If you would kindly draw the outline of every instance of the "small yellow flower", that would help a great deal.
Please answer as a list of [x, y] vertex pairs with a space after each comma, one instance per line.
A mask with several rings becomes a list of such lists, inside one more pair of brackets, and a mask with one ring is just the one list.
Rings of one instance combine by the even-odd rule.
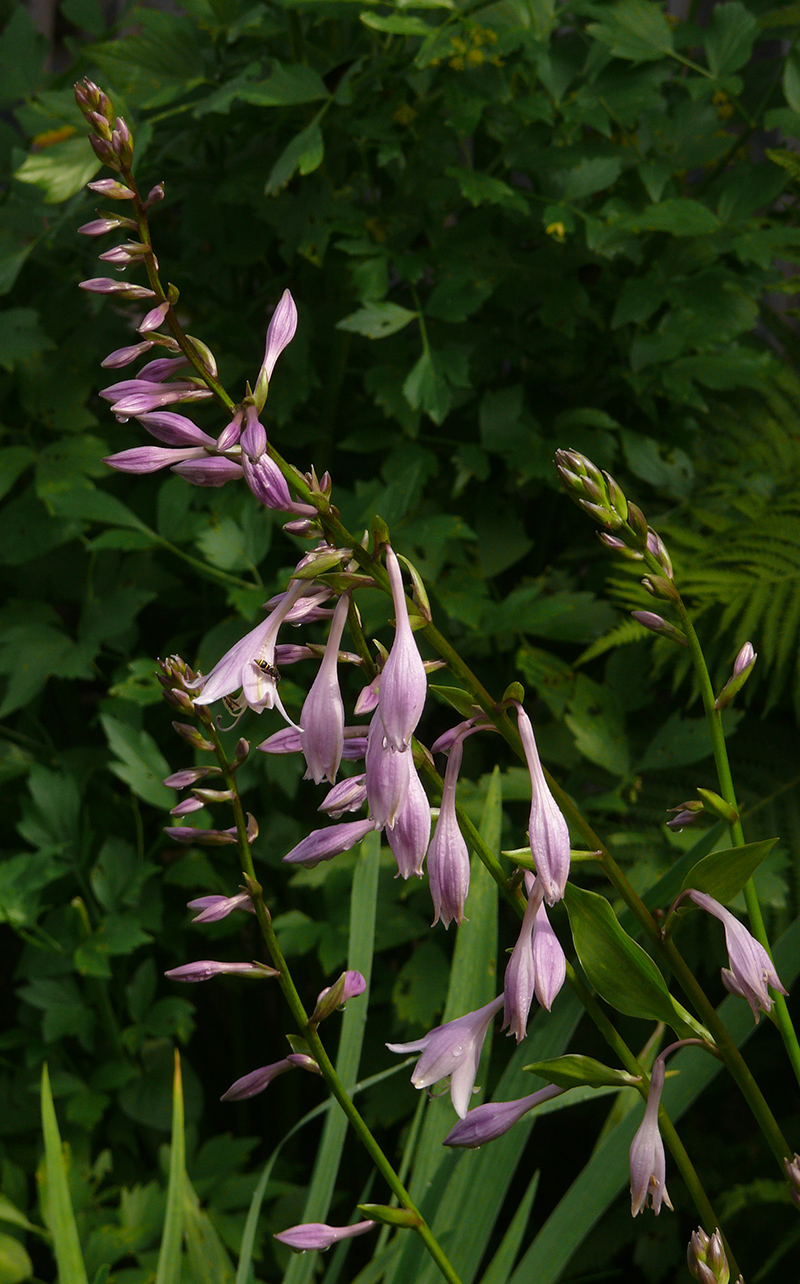
[[479, 66], [484, 62], [485, 58], [483, 51], [479, 48], [476, 47], [469, 51], [466, 57], [466, 60], [470, 67], [475, 67]]
[[463, 57], [459, 56], [451, 58], [448, 65], [454, 70], [459, 71], [465, 70], [465, 61]]
[[549, 224], [546, 228], [546, 234], [550, 236], [559, 243], [564, 243], [566, 236], [566, 230], [565, 225], [561, 222], [556, 222]]
[[410, 124], [416, 117], [418, 113], [408, 104], [404, 103], [393, 113], [393, 120], [400, 125], [406, 126]]

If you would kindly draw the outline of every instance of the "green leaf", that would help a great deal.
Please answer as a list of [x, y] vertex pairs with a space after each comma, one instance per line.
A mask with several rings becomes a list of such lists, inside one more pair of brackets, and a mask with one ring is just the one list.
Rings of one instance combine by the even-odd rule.
[[0, 36], [0, 65], [3, 69], [2, 84], [0, 91], [0, 106], [7, 108], [15, 106], [34, 92], [43, 70], [48, 51], [47, 41], [40, 35], [26, 6], [16, 5], [11, 8], [9, 17]]
[[33, 1266], [29, 1255], [24, 1246], [19, 1240], [8, 1234], [0, 1232], [0, 1284], [20, 1284], [24, 1281], [30, 1280], [33, 1274]]
[[47, 1223], [53, 1237], [53, 1244], [59, 1275], [59, 1284], [88, 1284], [78, 1233], [71, 1201], [64, 1155], [50, 1085], [47, 1064], [42, 1069], [41, 1092], [42, 1125], [45, 1145], [45, 1169], [46, 1181], [45, 1202]]
[[[0, 672], [8, 675], [8, 682], [0, 707], [0, 718], [29, 704], [40, 692], [49, 678], [68, 665], [70, 658], [75, 656], [77, 649], [74, 642], [63, 632], [46, 624], [33, 622], [28, 626], [15, 626], [5, 629], [0, 644]], [[86, 670], [80, 676], [91, 677], [90, 670]]]
[[130, 787], [135, 794], [160, 810], [167, 810], [174, 802], [174, 794], [160, 782], [170, 773], [170, 768], [153, 739], [146, 731], [140, 731], [117, 718], [104, 714], [100, 719], [111, 749], [120, 761], [113, 761], [108, 764], [110, 770]]
[[687, 872], [681, 885], [681, 890], [693, 889], [706, 893], [725, 905], [730, 904], [744, 887], [755, 871], [779, 840], [773, 838], [736, 847], [713, 852], [700, 860]]
[[591, 1057], [573, 1054], [568, 1054], [551, 1060], [532, 1063], [523, 1067], [526, 1072], [532, 1073], [548, 1082], [564, 1088], [570, 1088], [582, 1085], [593, 1087], [610, 1086], [624, 1087], [636, 1082], [635, 1077], [625, 1072], [607, 1066]]
[[536, 1195], [541, 1174], [538, 1168], [534, 1173], [525, 1191], [514, 1212], [513, 1218], [497, 1250], [481, 1280], [481, 1284], [507, 1284], [525, 1234], [534, 1200]]
[[268, 107], [291, 106], [310, 102], [329, 97], [325, 85], [318, 73], [304, 63], [284, 64], [275, 61], [269, 78], [261, 82], [250, 82], [243, 86], [237, 96], [244, 101], [259, 106]]
[[564, 721], [574, 736], [576, 747], [583, 756], [613, 774], [624, 778], [630, 774], [630, 750], [626, 731], [624, 712], [617, 696], [609, 687], [595, 683], [582, 674], [578, 674], [567, 705]]
[[56, 516], [73, 518], [90, 522], [99, 522], [139, 531], [155, 540], [157, 536], [123, 503], [111, 494], [96, 488], [88, 489], [80, 488], [67, 491], [63, 493], [56, 492], [48, 495], [48, 506]]
[[174, 1058], [172, 1124], [166, 1212], [155, 1280], [155, 1284], [181, 1284], [181, 1252], [184, 1224], [186, 1174], [185, 1162], [184, 1106], [179, 1053], [175, 1050]]
[[35, 459], [35, 454], [30, 448], [23, 446], [11, 446], [0, 450], [0, 498], [4, 497], [12, 487], [18, 478]]
[[319, 167], [324, 157], [324, 142], [322, 133], [317, 122], [313, 123], [296, 135], [285, 148], [272, 167], [264, 189], [267, 196], [274, 195], [285, 186], [297, 171], [302, 175], [307, 175]]
[[659, 969], [645, 950], [623, 931], [609, 902], [602, 896], [568, 883], [565, 896], [576, 953], [588, 979], [599, 995], [615, 1009], [627, 1015], [666, 1022], [682, 1037], [694, 1037], [695, 1032], [682, 1018]]
[[729, 0], [729, 2], [715, 5], [711, 12], [704, 37], [705, 50], [710, 70], [717, 79], [730, 75], [741, 68], [749, 59], [759, 28], [758, 18], [739, 0]]
[[800, 112], [800, 54], [794, 48], [787, 57], [783, 73], [783, 89], [786, 100], [790, 108], [795, 112]]
[[371, 339], [379, 339], [398, 332], [417, 317], [417, 313], [389, 301], [369, 303], [338, 322], [336, 328], [342, 330], [360, 334]]
[[[677, 710], [660, 728], [648, 746], [638, 764], [639, 771], [664, 770], [679, 766], [687, 766], [703, 760], [711, 755], [712, 747], [705, 717], [686, 718]], [[731, 734], [742, 715], [736, 711], [728, 710], [724, 716], [723, 721], [726, 734]]]
[[608, 48], [613, 55], [636, 62], [642, 62], [662, 58], [673, 51], [672, 31], [659, 5], [652, 0], [618, 0], [610, 8], [610, 12], [598, 23], [591, 23], [587, 29], [589, 34]]
[[101, 162], [96, 158], [85, 136], [77, 136], [56, 144], [40, 152], [29, 155], [14, 175], [18, 181], [32, 185], [43, 191], [45, 203], [52, 204], [64, 202], [83, 189], [101, 168]]
[[446, 174], [455, 179], [463, 196], [475, 207], [486, 204], [493, 204], [516, 210], [525, 215], [529, 215], [529, 204], [521, 192], [516, 190], [503, 181], [483, 172], [460, 166], [452, 166], [445, 169]]
[[23, 362], [28, 358], [53, 348], [54, 344], [41, 327], [38, 312], [31, 308], [12, 308], [0, 313], [0, 365], [9, 372], [19, 363]]
[[627, 221], [635, 231], [659, 231], [671, 233], [677, 236], [696, 236], [714, 233], [720, 228], [720, 221], [710, 209], [698, 201], [686, 198], [673, 198], [647, 207], [640, 213], [630, 215]]
[[234, 1284], [234, 1272], [230, 1258], [209, 1216], [202, 1208], [197, 1195], [189, 1179], [184, 1174], [184, 1227], [189, 1264], [195, 1284]]
[[566, 201], [578, 200], [612, 186], [617, 180], [623, 168], [622, 158], [614, 157], [587, 157], [577, 165], [567, 170], [555, 171], [551, 178], [559, 187], [559, 196]]
[[402, 15], [398, 14], [382, 16], [365, 10], [359, 15], [361, 23], [372, 29], [393, 35], [429, 36], [435, 30], [423, 20], [412, 15]]

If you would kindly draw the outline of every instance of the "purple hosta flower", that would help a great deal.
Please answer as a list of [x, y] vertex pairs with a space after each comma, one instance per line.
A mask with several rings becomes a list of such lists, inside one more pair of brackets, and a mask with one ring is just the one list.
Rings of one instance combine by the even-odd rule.
[[570, 842], [567, 824], [546, 782], [540, 760], [531, 723], [522, 706], [518, 704], [518, 726], [531, 778], [532, 796], [529, 824], [529, 837], [532, 855], [543, 889], [545, 902], [551, 906], [563, 897], [570, 866]]
[[196, 704], [209, 704], [240, 689], [242, 693], [237, 702], [237, 708], [248, 706], [257, 712], [277, 706], [287, 722], [291, 722], [277, 694], [277, 671], [274, 666], [275, 643], [278, 631], [295, 602], [304, 592], [304, 581], [293, 580], [281, 603], [261, 622], [224, 655], [207, 676], [195, 680], [196, 685], [202, 686], [201, 694], [194, 699]]
[[379, 828], [394, 826], [407, 797], [413, 761], [411, 752], [395, 752], [387, 744], [379, 707], [374, 713], [370, 723], [365, 756], [365, 781], [370, 813]]
[[483, 1104], [470, 1111], [465, 1118], [458, 1122], [444, 1140], [443, 1144], [453, 1147], [476, 1148], [503, 1135], [526, 1114], [541, 1104], [563, 1093], [564, 1089], [551, 1085], [521, 1099], [505, 1102]]
[[129, 200], [134, 198], [136, 194], [134, 191], [126, 187], [117, 180], [108, 178], [94, 181], [87, 184], [89, 189], [100, 194], [107, 199]]
[[[263, 752], [281, 754], [302, 752], [301, 729], [291, 726], [282, 729], [269, 737], [256, 747]], [[366, 751], [368, 728], [364, 726], [345, 726], [343, 752], [342, 757], [346, 760], [357, 760], [364, 757]], [[276, 661], [280, 666], [280, 645], [276, 649]]]
[[182, 789], [194, 784], [210, 775], [221, 775], [221, 769], [217, 767], [200, 767], [183, 769], [172, 774], [162, 781], [167, 788]]
[[278, 357], [293, 338], [297, 328], [297, 310], [292, 296], [287, 288], [281, 297], [268, 326], [264, 358], [258, 379], [259, 383], [263, 376], [267, 383], [271, 378]]
[[235, 412], [232, 419], [223, 430], [217, 440], [217, 448], [221, 453], [230, 449], [238, 444], [241, 436], [243, 419], [243, 411], [239, 407]]
[[407, 748], [420, 717], [427, 693], [427, 676], [410, 625], [400, 566], [392, 548], [388, 546], [386, 550], [386, 566], [391, 588], [396, 620], [395, 639], [381, 675], [379, 709], [389, 747], [399, 753]]
[[136, 344], [117, 349], [108, 355], [101, 363], [101, 368], [114, 369], [121, 368], [130, 364], [153, 347], [153, 340], [145, 340]]
[[188, 459], [172, 466], [172, 471], [195, 486], [218, 487], [232, 480], [239, 480], [242, 476], [242, 468], [238, 463], [222, 456], [210, 456], [205, 451], [198, 457]]
[[535, 917], [532, 948], [536, 999], [545, 1010], [550, 1011], [552, 1003], [560, 991], [566, 978], [566, 956], [550, 924], [544, 904], [540, 904]]
[[261, 978], [274, 977], [280, 975], [278, 971], [266, 965], [244, 962], [221, 962], [210, 960], [202, 960], [176, 967], [165, 972], [164, 975], [175, 981], [188, 982], [202, 982], [220, 975], [227, 974]]
[[102, 462], [119, 471], [135, 474], [145, 474], [170, 466], [180, 465], [186, 461], [197, 460], [207, 455], [203, 448], [172, 449], [153, 446], [140, 446], [123, 451], [104, 458]]
[[300, 718], [302, 747], [308, 768], [307, 775], [318, 785], [324, 778], [334, 785], [343, 751], [344, 737], [344, 706], [340, 691], [338, 671], [338, 654], [349, 605], [349, 595], [342, 595], [336, 606], [324, 654], [315, 679], [304, 703]]
[[658, 1056], [653, 1066], [644, 1118], [642, 1124], [633, 1138], [629, 1154], [631, 1174], [631, 1215], [635, 1217], [648, 1202], [657, 1216], [660, 1212], [662, 1203], [673, 1209], [665, 1184], [665, 1152], [658, 1125], [658, 1109], [665, 1076], [664, 1060]]
[[92, 278], [79, 283], [79, 288], [91, 293], [106, 294], [116, 294], [130, 300], [145, 299], [151, 299], [156, 297], [154, 291], [148, 287], [136, 286], [124, 281], [118, 281], [108, 278]]
[[152, 382], [164, 382], [173, 375], [185, 370], [191, 365], [184, 354], [177, 356], [155, 358], [141, 367], [138, 373], [138, 378]]
[[456, 785], [463, 752], [462, 741], [454, 742], [449, 755], [443, 785], [441, 807], [427, 857], [427, 862], [431, 894], [435, 912], [434, 925], [441, 920], [446, 928], [454, 919], [459, 925], [463, 920], [464, 906], [469, 889], [470, 869], [468, 849], [457, 820], [455, 804]]
[[425, 1088], [449, 1076], [452, 1104], [462, 1120], [467, 1114], [483, 1046], [490, 1023], [503, 1004], [503, 997], [499, 996], [484, 1007], [434, 1029], [420, 1040], [402, 1044], [386, 1044], [390, 1051], [401, 1053], [421, 1051], [422, 1055], [414, 1068], [411, 1078], [412, 1084], [418, 1089]]
[[179, 817], [196, 812], [203, 809], [204, 803], [193, 796], [192, 798], [186, 799], [179, 803], [174, 807], [170, 809], [170, 815]]
[[748, 1002], [757, 1022], [761, 1011], [769, 1014], [773, 1005], [773, 999], [767, 990], [767, 984], [784, 995], [789, 992], [784, 988], [769, 956], [764, 948], [735, 916], [709, 895], [692, 889], [688, 893], [691, 900], [723, 923], [731, 971], [722, 968], [722, 979], [727, 989]]
[[83, 225], [78, 228], [78, 233], [90, 236], [99, 236], [123, 226], [135, 228], [136, 225], [130, 220], [114, 217], [112, 218], [99, 218]]
[[310, 1023], [318, 1024], [334, 1012], [343, 1010], [348, 1001], [359, 996], [366, 991], [366, 981], [362, 974], [356, 970], [349, 970], [342, 974], [333, 986], [324, 988], [318, 996], [313, 1013], [309, 1019]]
[[187, 907], [191, 909], [198, 909], [202, 912], [192, 919], [192, 923], [204, 923], [220, 921], [234, 911], [239, 909], [255, 913], [249, 892], [242, 892], [232, 897], [227, 897], [223, 895], [213, 894], [196, 898], [187, 903]]
[[338, 819], [347, 812], [359, 810], [364, 804], [367, 798], [364, 773], [356, 776], [342, 780], [329, 791], [324, 801], [318, 806], [317, 810], [323, 812], [332, 819]]
[[372, 681], [362, 689], [357, 698], [355, 703], [354, 710], [356, 716], [362, 716], [368, 713], [372, 713], [378, 706], [379, 696], [380, 673], [378, 673]]
[[726, 707], [747, 681], [754, 667], [757, 657], [752, 645], [748, 640], [742, 647], [735, 658], [732, 676], [723, 687], [715, 701], [715, 709], [720, 710]]
[[216, 444], [213, 438], [198, 428], [191, 420], [175, 412], [167, 411], [159, 411], [142, 414], [138, 420], [152, 436], [168, 445], [183, 447], [187, 446], [200, 447], [216, 450]]
[[537, 911], [542, 901], [543, 892], [538, 878], [528, 900], [519, 935], [505, 971], [504, 986], [505, 1010], [503, 1028], [509, 1027], [519, 1043], [526, 1035], [528, 1018], [535, 991], [535, 977], [533, 953], [533, 934]]
[[311, 833], [304, 839], [283, 858], [284, 862], [309, 868], [313, 868], [318, 864], [354, 847], [368, 834], [378, 827], [373, 819], [340, 823]]
[[150, 310], [136, 328], [141, 333], [146, 334], [153, 331], [158, 331], [162, 325], [170, 309], [171, 305], [169, 300], [165, 299]]
[[342, 1240], [356, 1237], [373, 1229], [379, 1224], [374, 1221], [367, 1220], [344, 1227], [337, 1227], [320, 1223], [300, 1224], [274, 1235], [277, 1240], [301, 1252], [309, 1250], [325, 1250]]
[[431, 813], [429, 801], [412, 759], [409, 765], [408, 789], [405, 801], [397, 814], [394, 826], [386, 830], [386, 836], [398, 866], [398, 876], [407, 879], [413, 875], [422, 877], [422, 866], [430, 842], [431, 822]]
[[265, 1090], [272, 1080], [282, 1074], [296, 1068], [295, 1062], [288, 1057], [279, 1061], [253, 1071], [235, 1081], [219, 1100], [224, 1101], [236, 1101], [250, 1098]]

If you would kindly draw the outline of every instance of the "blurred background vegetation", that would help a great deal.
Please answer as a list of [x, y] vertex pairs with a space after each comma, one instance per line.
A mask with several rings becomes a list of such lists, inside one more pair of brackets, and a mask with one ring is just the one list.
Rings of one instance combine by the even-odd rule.
[[[299, 468], [330, 469], [344, 522], [357, 531], [379, 513], [428, 583], [436, 622], [498, 696], [514, 677], [524, 682], [546, 763], [606, 836], [637, 888], [651, 884], [698, 836], [665, 830], [666, 810], [715, 780], [685, 657], [629, 619], [630, 609], [649, 605], [635, 575], [619, 570], [556, 484], [553, 450], [573, 446], [613, 473], [667, 542], [720, 683], [747, 638], [760, 659], [729, 729], [748, 839], [783, 835], [759, 883], [776, 935], [797, 915], [800, 879], [797, 717], [800, 707], [800, 458], [796, 266], [800, 249], [800, 9], [757, 0], [661, 5], [655, 1], [402, 0], [180, 0], [161, 6], [68, 0], [43, 12], [3, 0], [0, 237], [0, 626], [0, 775], [3, 797], [0, 1173], [4, 1198], [41, 1226], [32, 1178], [40, 1156], [37, 1086], [45, 1059], [72, 1159], [71, 1179], [90, 1267], [126, 1284], [150, 1280], [162, 1217], [172, 1046], [183, 1048], [191, 1177], [226, 1251], [237, 1255], [248, 1201], [266, 1156], [320, 1093], [306, 1076], [286, 1076], [253, 1101], [223, 1108], [217, 1098], [237, 1076], [285, 1054], [279, 996], [224, 980], [180, 992], [161, 973], [194, 957], [250, 958], [258, 948], [249, 919], [192, 929], [185, 901], [238, 886], [228, 850], [175, 847], [161, 832], [174, 796], [160, 780], [192, 759], [160, 701], [153, 658], [175, 652], [206, 669], [256, 620], [301, 548], [240, 488], [194, 489], [179, 478], [115, 476], [100, 459], [141, 441], [141, 429], [116, 422], [99, 396], [102, 357], [132, 340], [132, 308], [77, 290], [79, 280], [103, 274], [98, 243], [75, 233], [102, 205], [84, 185], [99, 174], [71, 88], [89, 74], [134, 129], [139, 186], [166, 185], [152, 225], [163, 277], [179, 286], [182, 322], [217, 354], [222, 381], [236, 399], [259, 369], [268, 317], [287, 286], [299, 304], [299, 332], [277, 367], [265, 419], [275, 446]], [[287, 877], [280, 859], [310, 826], [318, 798], [295, 759], [254, 756], [239, 775], [262, 831], [254, 852], [283, 943], [311, 999], [346, 960], [352, 857]], [[442, 1017], [453, 933], [431, 932], [427, 887], [395, 883], [386, 852], [379, 889], [376, 959], [361, 1077], [388, 1067], [383, 1041], [414, 1038]], [[560, 1278], [676, 1279], [692, 1215], [675, 1181], [676, 1218], [632, 1224], [623, 1193]], [[757, 1179], [733, 1089], [717, 1085], [704, 1107], [724, 1122], [705, 1173], [720, 1206], [782, 1237], [791, 1213], [777, 1184]], [[301, 1218], [314, 1126], [286, 1148], [267, 1189], [255, 1278], [277, 1280], [289, 1258], [268, 1233]], [[536, 1160], [544, 1175], [529, 1233], [543, 1222], [591, 1152], [591, 1122], [603, 1112], [537, 1125]], [[9, 1216], [0, 1232], [0, 1283], [54, 1278], [48, 1244]], [[416, 1103], [404, 1070], [364, 1100], [391, 1152]], [[528, 780], [520, 767], [501, 760], [507, 848], [524, 841]], [[479, 817], [497, 747], [469, 741], [464, 798]], [[361, 1155], [350, 1151], [332, 1220], [347, 1221], [368, 1177]], [[700, 968], [720, 952], [713, 930], [697, 923], [687, 952]], [[769, 1092], [773, 1046], [768, 1028], [750, 1050]], [[280, 691], [297, 714], [309, 673], [290, 670]], [[453, 716], [434, 700], [420, 731], [429, 744]], [[279, 726], [270, 713], [240, 728], [255, 744]], [[707, 1151], [708, 1122], [688, 1114], [688, 1141]], [[754, 1276], [765, 1252], [752, 1240], [741, 1259]], [[390, 637], [368, 596], [364, 626]], [[203, 407], [197, 422], [218, 434], [221, 412]], [[777, 1103], [797, 1125], [797, 1104], [782, 1091]], [[500, 917], [501, 948], [514, 942], [514, 924]]]

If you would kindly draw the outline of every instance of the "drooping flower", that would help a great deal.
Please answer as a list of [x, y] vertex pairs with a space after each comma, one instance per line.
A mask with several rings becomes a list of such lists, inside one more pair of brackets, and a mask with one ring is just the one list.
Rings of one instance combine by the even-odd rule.
[[388, 658], [381, 674], [378, 706], [387, 742], [392, 750], [401, 752], [408, 747], [424, 706], [427, 690], [427, 679], [423, 663], [411, 629], [400, 567], [395, 553], [389, 545], [386, 551], [386, 566], [391, 588], [396, 620], [395, 638]]
[[520, 1099], [506, 1102], [486, 1103], [471, 1110], [463, 1120], [459, 1121], [444, 1140], [443, 1144], [453, 1147], [476, 1148], [503, 1135], [526, 1114], [533, 1109], [563, 1092], [563, 1088], [552, 1085]]
[[302, 747], [308, 768], [308, 774], [318, 785], [324, 778], [334, 785], [343, 751], [345, 710], [339, 686], [338, 665], [338, 654], [349, 605], [349, 595], [342, 595], [336, 606], [324, 654], [314, 681], [305, 700], [300, 718]]
[[567, 824], [547, 784], [541, 764], [531, 723], [522, 706], [518, 704], [518, 726], [531, 778], [532, 796], [529, 823], [529, 836], [532, 856], [543, 888], [545, 902], [551, 906], [563, 897], [570, 866], [570, 842]]
[[187, 903], [187, 907], [191, 909], [197, 909], [201, 911], [191, 922], [198, 923], [216, 922], [226, 917], [232, 912], [239, 909], [256, 913], [249, 892], [242, 892], [232, 897], [216, 894], [207, 895], [196, 898]]
[[467, 1114], [483, 1046], [490, 1023], [503, 1004], [503, 997], [499, 996], [484, 1007], [433, 1029], [421, 1039], [403, 1044], [387, 1044], [388, 1049], [396, 1053], [423, 1052], [412, 1072], [411, 1082], [419, 1090], [449, 1076], [451, 1100], [456, 1111], [463, 1120]]
[[325, 1250], [342, 1240], [356, 1237], [373, 1229], [379, 1224], [374, 1221], [366, 1220], [344, 1227], [337, 1227], [320, 1223], [309, 1223], [297, 1225], [274, 1235], [277, 1240], [301, 1252], [309, 1250]]
[[757, 1022], [761, 1011], [770, 1013], [774, 1000], [767, 990], [768, 985], [783, 994], [787, 993], [766, 950], [734, 915], [712, 897], [696, 890], [691, 889], [688, 893], [690, 900], [723, 922], [730, 965], [730, 971], [722, 969], [722, 978], [727, 989], [748, 1002]]
[[469, 852], [458, 822], [455, 805], [456, 784], [463, 751], [461, 740], [456, 740], [451, 747], [443, 784], [441, 807], [427, 857], [427, 863], [431, 892], [435, 913], [434, 924], [441, 920], [446, 928], [454, 918], [459, 925], [463, 920], [465, 903], [469, 888], [470, 876]]
[[282, 858], [285, 863], [311, 868], [318, 864], [350, 849], [378, 827], [373, 819], [341, 823], [323, 829], [313, 831]]
[[370, 812], [378, 827], [393, 828], [407, 797], [413, 758], [410, 752], [396, 752], [388, 746], [379, 707], [373, 714], [370, 722], [365, 755], [365, 782]]
[[560, 991], [566, 978], [566, 957], [551, 925], [543, 902], [537, 910], [533, 933], [532, 948], [535, 992], [538, 1002], [545, 1010], [550, 1011], [552, 1003]]
[[203, 686], [200, 695], [194, 698], [196, 704], [208, 704], [241, 689], [241, 707], [248, 706], [257, 712], [277, 706], [287, 722], [291, 722], [284, 709], [277, 691], [274, 652], [278, 631], [294, 604], [305, 590], [304, 580], [293, 580], [281, 603], [258, 625], [225, 654], [206, 677], [197, 679], [195, 684]]
[[634, 1137], [629, 1152], [631, 1176], [631, 1214], [635, 1217], [648, 1202], [657, 1216], [660, 1212], [662, 1203], [673, 1209], [665, 1184], [665, 1151], [658, 1124], [658, 1110], [665, 1077], [665, 1065], [663, 1057], [657, 1057], [653, 1066], [643, 1122]]
[[221, 1101], [231, 1101], [247, 1099], [263, 1092], [272, 1080], [282, 1074], [295, 1068], [303, 1068], [319, 1074], [318, 1067], [311, 1057], [301, 1054], [291, 1054], [282, 1060], [251, 1072], [237, 1080], [221, 1097]]
[[409, 765], [409, 777], [406, 798], [396, 817], [394, 826], [386, 830], [386, 836], [398, 866], [398, 876], [407, 879], [412, 876], [422, 877], [422, 866], [430, 842], [431, 824], [431, 810], [427, 795], [412, 759]]
[[503, 1028], [508, 1027], [519, 1043], [526, 1035], [528, 1018], [535, 991], [535, 979], [533, 953], [533, 934], [537, 911], [542, 901], [543, 891], [538, 877], [527, 903], [518, 938], [506, 968], [504, 980], [504, 994], [505, 1008]]

